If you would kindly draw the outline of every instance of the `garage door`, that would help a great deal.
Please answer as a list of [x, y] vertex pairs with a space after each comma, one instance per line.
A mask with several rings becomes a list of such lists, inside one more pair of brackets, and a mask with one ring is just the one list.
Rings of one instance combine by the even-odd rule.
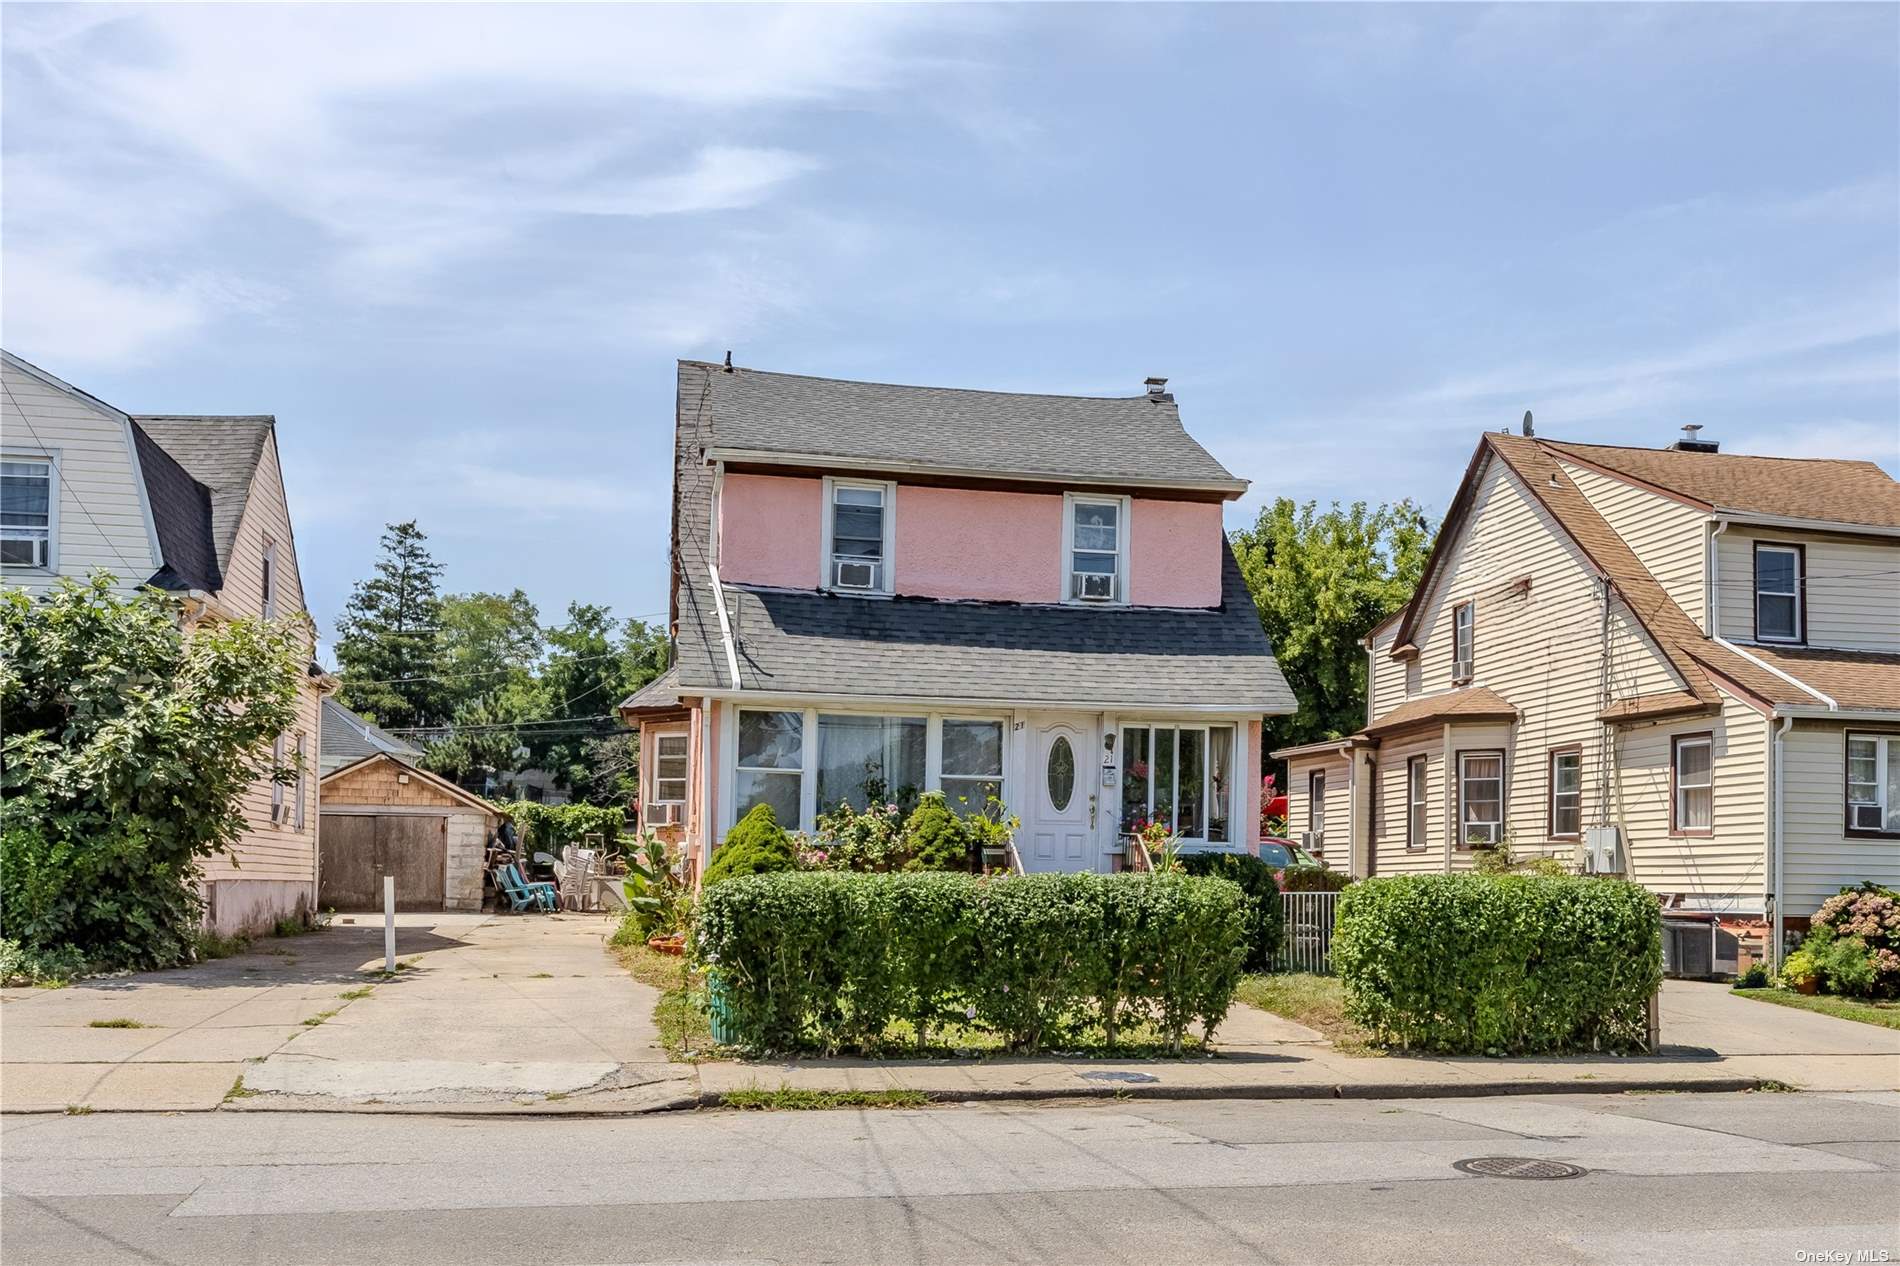
[[328, 908], [356, 911], [381, 909], [384, 875], [394, 875], [397, 909], [407, 911], [438, 911], [444, 908], [448, 816], [428, 814], [327, 814], [322, 815], [319, 905]]

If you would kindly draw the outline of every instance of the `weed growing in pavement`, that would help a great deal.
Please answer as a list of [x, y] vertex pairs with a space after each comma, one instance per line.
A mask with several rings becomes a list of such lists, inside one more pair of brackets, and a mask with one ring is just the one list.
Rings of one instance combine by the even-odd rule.
[[155, 1027], [160, 1027], [127, 1018], [113, 1018], [89, 1021], [88, 1027], [99, 1029], [139, 1029]]
[[338, 1014], [337, 1010], [330, 1010], [306, 1019], [301, 1022], [305, 1027], [316, 1027]]
[[235, 1080], [233, 1085], [223, 1098], [222, 1102], [229, 1102], [240, 1099], [253, 1097], [260, 1093], [245, 1086], [243, 1076], [241, 1075]]
[[346, 1001], [354, 1001], [369, 996], [373, 993], [373, 986], [363, 986], [340, 993], [337, 997]]
[[720, 1106], [742, 1110], [782, 1111], [787, 1110], [821, 1110], [845, 1108], [914, 1108], [928, 1106], [932, 1101], [928, 1094], [919, 1090], [897, 1089], [871, 1091], [798, 1089], [782, 1086], [775, 1090], [754, 1089], [728, 1092], [720, 1097]]
[[65, 1115], [72, 1116], [80, 1116], [93, 1114], [94, 1110], [89, 1106], [81, 1104], [68, 1104], [64, 1111]]

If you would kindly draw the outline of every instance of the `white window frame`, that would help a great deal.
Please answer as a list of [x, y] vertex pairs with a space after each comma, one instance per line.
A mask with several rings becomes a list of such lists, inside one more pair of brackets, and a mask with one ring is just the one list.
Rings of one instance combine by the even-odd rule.
[[[1452, 612], [1451, 679], [1454, 685], [1470, 682], [1475, 674], [1475, 602], [1470, 599], [1454, 604]], [[1464, 655], [1460, 656], [1461, 627]]]
[[[1458, 812], [1455, 846], [1467, 850], [1485, 847], [1494, 847], [1502, 840], [1507, 819], [1508, 756], [1503, 749], [1459, 750], [1458, 757]], [[1492, 827], [1494, 832], [1488, 844], [1474, 844], [1469, 837], [1469, 827], [1473, 825], [1467, 818], [1470, 783], [1496, 781], [1497, 787], [1498, 819], [1493, 823], [1475, 824]], [[1495, 777], [1473, 777], [1468, 771], [1468, 763], [1475, 760], [1496, 760], [1499, 771]]]
[[[862, 480], [828, 476], [823, 481], [820, 575], [820, 588], [828, 592], [851, 596], [888, 597], [895, 593], [895, 530], [897, 483], [890, 481]], [[835, 584], [835, 560], [833, 554], [835, 522], [835, 496], [838, 489], [852, 489], [878, 491], [883, 499], [881, 558], [878, 585], [872, 588], [840, 587]]]
[[[1844, 831], [1857, 838], [1874, 837], [1894, 838], [1900, 832], [1887, 826], [1888, 815], [1894, 810], [1888, 795], [1888, 785], [1885, 772], [1894, 749], [1900, 748], [1900, 733], [1872, 731], [1847, 731], [1844, 736]], [[1857, 782], [1852, 778], [1853, 745], [1858, 742], [1873, 744], [1875, 766], [1873, 783]], [[1878, 822], [1873, 826], [1857, 825], [1855, 808], [1868, 806], [1877, 808]], [[1854, 787], [1871, 785], [1875, 794], [1872, 799], [1854, 799]]]
[[[1064, 496], [1062, 552], [1061, 560], [1062, 600], [1065, 604], [1084, 606], [1129, 606], [1129, 567], [1132, 520], [1132, 497], [1066, 492]], [[1077, 598], [1074, 593], [1075, 509], [1084, 505], [1106, 505], [1117, 507], [1117, 539], [1114, 599], [1108, 601]]]
[[263, 617], [267, 620], [275, 620], [278, 612], [278, 552], [276, 540], [266, 534], [263, 541], [261, 568]]
[[[756, 706], [731, 709], [731, 757], [727, 763], [732, 771], [730, 796], [724, 800], [728, 829], [737, 822], [738, 776], [743, 773], [754, 773], [783, 775], [795, 773], [799, 776], [800, 802], [799, 822], [796, 826], [782, 821], [778, 824], [787, 831], [809, 829], [814, 817], [813, 804], [815, 797], [815, 742], [816, 710], [763, 704]], [[800, 765], [795, 769], [786, 767], [744, 766], [738, 763], [737, 745], [744, 712], [789, 713], [801, 716], [800, 745]]]
[[[6, 564], [7, 569], [16, 572], [31, 571], [56, 573], [58, 569], [59, 537], [59, 516], [62, 498], [61, 493], [63, 482], [60, 471], [59, 453], [50, 451], [8, 450], [0, 451], [0, 461], [40, 464], [47, 466], [48, 490], [48, 508], [45, 547], [45, 562], [38, 564]], [[29, 536], [18, 539], [34, 539]]]
[[[691, 776], [691, 743], [689, 729], [683, 726], [652, 730], [654, 746], [648, 779], [645, 805], [678, 805], [683, 808], [690, 790]], [[679, 778], [662, 778], [660, 771], [661, 759], [675, 759], [661, 752], [661, 742], [670, 739], [679, 739], [683, 747], [676, 757], [686, 763]], [[661, 782], [676, 782], [680, 783], [680, 795], [676, 797], [663, 796], [660, 791]]]
[[300, 730], [296, 735], [295, 748], [297, 774], [296, 789], [296, 799], [292, 814], [292, 822], [295, 829], [300, 832], [306, 829], [306, 809], [308, 767], [306, 734]]
[[[1009, 717], [997, 715], [933, 714], [927, 718], [926, 769], [926, 785], [928, 789], [943, 792], [948, 800], [949, 793], [942, 780], [947, 777], [964, 782], [991, 781], [988, 775], [948, 773], [943, 769], [942, 752], [942, 726], [947, 722], [996, 725], [999, 730], [1000, 769], [993, 779], [997, 787], [996, 798], [1008, 806], [1011, 726]], [[987, 811], [986, 805], [972, 807], [977, 812]]]
[[[1755, 541], [1751, 561], [1753, 592], [1753, 620], [1756, 642], [1775, 644], [1798, 645], [1805, 643], [1805, 551], [1798, 546], [1775, 542]], [[1793, 558], [1792, 591], [1763, 590], [1759, 562], [1763, 554], [1785, 554]], [[1761, 604], [1763, 597], [1792, 599], [1793, 629], [1789, 636], [1765, 634], [1762, 629]]]
[[[1251, 829], [1242, 820], [1239, 770], [1246, 760], [1242, 723], [1218, 720], [1187, 721], [1165, 718], [1120, 718], [1115, 729], [1121, 767], [1117, 772], [1113, 803], [1118, 818], [1123, 808], [1120, 790], [1128, 758], [1128, 732], [1136, 728], [1149, 731], [1148, 761], [1150, 769], [1143, 815], [1152, 821], [1155, 798], [1155, 781], [1152, 775], [1155, 733], [1166, 730], [1177, 732], [1171, 801], [1173, 806], [1170, 829], [1179, 823], [1179, 732], [1199, 731], [1202, 735], [1202, 800], [1203, 834], [1197, 837], [1179, 836], [1180, 845], [1211, 851], [1238, 851], [1245, 847], [1241, 836]], [[1226, 797], [1228, 840], [1212, 841], [1206, 837], [1216, 799], [1213, 787], [1212, 732], [1223, 729], [1231, 732], [1229, 787]], [[1089, 764], [1078, 751], [1078, 778]], [[1125, 833], [1126, 823], [1117, 822], [1118, 833]]]
[[[1581, 839], [1583, 827], [1584, 755], [1581, 745], [1570, 745], [1547, 752], [1546, 822], [1547, 838], [1554, 840], [1573, 841]], [[1576, 764], [1576, 788], [1570, 792], [1560, 791], [1558, 783], [1558, 771], [1559, 761], [1574, 760]], [[1564, 798], [1575, 800], [1573, 807], [1576, 818], [1576, 829], [1572, 831], [1559, 831], [1558, 815], [1563, 806], [1559, 801]]]
[[[1714, 736], [1710, 731], [1671, 737], [1670, 765], [1671, 800], [1670, 811], [1670, 836], [1675, 837], [1704, 837], [1713, 835], [1715, 810], [1714, 797], [1715, 772], [1714, 759]], [[1705, 790], [1709, 793], [1709, 821], [1706, 826], [1692, 827], [1685, 825], [1686, 815], [1682, 812], [1684, 791]], [[1682, 777], [1682, 752], [1698, 746], [1708, 749], [1707, 782], [1684, 784]]]
[[1406, 847], [1410, 849], [1424, 849], [1428, 844], [1429, 813], [1429, 756], [1416, 753], [1407, 759], [1407, 824]]

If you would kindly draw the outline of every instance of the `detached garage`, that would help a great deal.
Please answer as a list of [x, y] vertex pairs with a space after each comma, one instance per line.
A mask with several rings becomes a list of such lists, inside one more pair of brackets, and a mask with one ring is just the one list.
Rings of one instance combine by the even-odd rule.
[[320, 781], [321, 820], [318, 903], [321, 907], [349, 911], [381, 909], [384, 875], [394, 875], [397, 909], [407, 911], [478, 911], [482, 908], [484, 852], [498, 816], [485, 802], [443, 778], [379, 752], [332, 771]]

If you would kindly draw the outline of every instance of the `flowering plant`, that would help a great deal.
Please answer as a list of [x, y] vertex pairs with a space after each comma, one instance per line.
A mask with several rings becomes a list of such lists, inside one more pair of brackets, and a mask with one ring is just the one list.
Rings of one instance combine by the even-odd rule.
[[[1870, 883], [1842, 890], [1822, 904], [1812, 919], [1810, 932], [1802, 946], [1810, 958], [1834, 968], [1823, 973], [1830, 992], [1871, 994], [1877, 997], [1900, 996], [1900, 893]], [[1799, 954], [1789, 956], [1792, 966]]]
[[860, 812], [847, 801], [841, 801], [833, 810], [819, 815], [811, 848], [815, 868], [869, 871], [892, 870], [902, 865], [906, 849], [902, 838], [903, 814], [895, 802], [873, 803]]

